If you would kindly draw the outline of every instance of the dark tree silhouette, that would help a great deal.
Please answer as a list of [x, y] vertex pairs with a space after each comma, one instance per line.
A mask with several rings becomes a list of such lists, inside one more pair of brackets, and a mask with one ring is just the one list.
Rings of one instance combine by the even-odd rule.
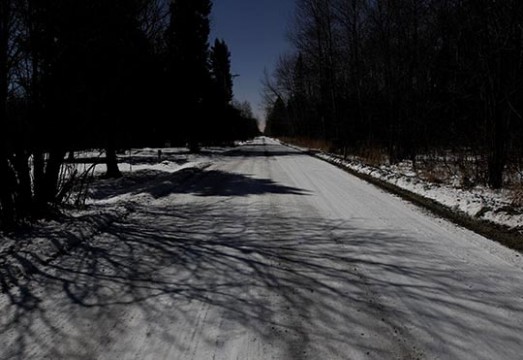
[[2, 179], [2, 186], [0, 186], [0, 225], [11, 226], [15, 220], [14, 215], [14, 206], [12, 196], [12, 190], [10, 187], [11, 172], [9, 167], [6, 131], [7, 127], [8, 74], [9, 70], [8, 63], [8, 46], [10, 35], [10, 29], [12, 10], [12, 1], [2, 1], [0, 4], [0, 179]]
[[[144, 60], [149, 55], [145, 37], [138, 21], [138, 2], [120, 1], [108, 2], [104, 1], [74, 2], [62, 0], [1, 2], [1, 70], [2, 100], [0, 166], [2, 174], [1, 206], [4, 222], [48, 213], [49, 205], [58, 203], [66, 190], [60, 182], [63, 161], [67, 151], [96, 147], [107, 148], [108, 176], [119, 176], [115, 152], [126, 132], [121, 126], [135, 112], [141, 92], [145, 93], [139, 69], [143, 68]], [[17, 55], [7, 60], [7, 53]]]
[[223, 104], [229, 104], [233, 99], [233, 83], [232, 79], [230, 57], [231, 55], [228, 47], [225, 41], [216, 39], [213, 47], [212, 47], [210, 56], [212, 75], [217, 87], [219, 99]]
[[265, 131], [268, 135], [278, 137], [289, 136], [290, 132], [287, 125], [288, 123], [288, 114], [285, 103], [282, 98], [278, 98], [275, 102], [269, 113], [267, 117], [266, 125], [266, 129]]
[[169, 28], [167, 32], [168, 54], [168, 70], [170, 83], [174, 88], [171, 96], [173, 101], [178, 107], [176, 114], [186, 114], [184, 119], [177, 119], [180, 124], [180, 131], [186, 134], [188, 144], [191, 151], [198, 151], [203, 136], [202, 131], [205, 127], [206, 123], [202, 106], [210, 92], [211, 82], [209, 67], [209, 48], [208, 39], [210, 31], [209, 18], [212, 6], [210, 0], [176, 0], [171, 3], [171, 18]]
[[392, 163], [407, 159], [415, 161], [419, 153], [452, 150], [463, 155], [473, 153], [485, 166], [476, 176], [494, 189], [502, 186], [506, 167], [522, 162], [523, 156], [523, 108], [523, 43], [522, 39], [523, 7], [521, 1], [468, 0], [464, 1], [410, 0], [298, 0], [296, 4], [296, 14], [290, 37], [295, 50], [281, 59], [264, 91], [269, 105], [268, 117], [281, 113], [284, 105], [288, 124], [283, 128], [269, 124], [269, 129], [281, 136], [322, 140], [330, 144], [333, 151], [362, 153], [368, 151], [385, 152]]
[[232, 144], [235, 139], [244, 139], [257, 135], [256, 119], [232, 106], [233, 92], [229, 49], [224, 41], [217, 41], [211, 52], [208, 44], [210, 15], [212, 4], [210, 0], [100, 0], [80, 1], [58, 0], [1, 0], [0, 8], [0, 227], [8, 227], [25, 220], [52, 215], [71, 189], [76, 172], [67, 162], [74, 162], [74, 152], [96, 148], [106, 150], [107, 177], [119, 177], [118, 151], [132, 147], [188, 144], [192, 152], [207, 144]]

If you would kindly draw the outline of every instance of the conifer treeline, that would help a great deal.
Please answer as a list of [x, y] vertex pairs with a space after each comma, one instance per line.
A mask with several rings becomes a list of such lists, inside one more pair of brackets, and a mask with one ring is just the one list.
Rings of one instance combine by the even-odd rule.
[[494, 188], [502, 186], [503, 172], [508, 162], [522, 161], [523, 153], [523, 1], [517, 0], [296, 0], [296, 19], [291, 34], [294, 52], [282, 58], [273, 78], [267, 81], [267, 92], [270, 102], [267, 131], [273, 135], [325, 140], [331, 143], [334, 150], [360, 151], [367, 148], [380, 148], [386, 151], [391, 162], [415, 158], [417, 154], [439, 149], [470, 151], [484, 159], [486, 166], [485, 181]]
[[0, 226], [11, 225], [21, 219], [44, 213], [49, 205], [60, 201], [67, 190], [59, 186], [59, 173], [67, 152], [91, 148], [104, 148], [107, 154], [108, 176], [120, 176], [115, 156], [118, 149], [136, 146], [189, 145], [192, 150], [209, 143], [223, 143], [256, 135], [255, 120], [242, 117], [242, 111], [231, 106], [232, 84], [230, 70], [230, 54], [226, 44], [220, 40], [209, 48], [209, 17], [212, 5], [210, 0], [96, 0], [82, 1], [60, 0], [1, 0], [0, 5]]

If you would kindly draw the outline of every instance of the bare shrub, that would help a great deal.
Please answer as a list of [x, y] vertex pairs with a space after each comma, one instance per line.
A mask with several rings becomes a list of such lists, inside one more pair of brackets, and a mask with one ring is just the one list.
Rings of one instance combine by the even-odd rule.
[[521, 184], [515, 185], [511, 188], [510, 195], [511, 204], [514, 206], [523, 208], [523, 183], [519, 183]]
[[89, 187], [94, 177], [94, 170], [97, 164], [91, 164], [81, 170], [76, 164], [72, 164], [64, 164], [61, 169], [59, 183], [59, 190], [57, 198], [60, 203], [71, 205], [78, 207], [83, 207], [89, 194]]

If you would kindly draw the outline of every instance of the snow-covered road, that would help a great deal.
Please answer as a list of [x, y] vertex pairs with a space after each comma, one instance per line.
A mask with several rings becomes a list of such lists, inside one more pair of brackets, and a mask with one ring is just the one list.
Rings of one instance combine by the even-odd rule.
[[133, 197], [121, 197], [132, 211], [127, 217], [110, 225], [72, 253], [50, 262], [29, 264], [38, 269], [32, 279], [0, 295], [0, 359], [270, 359], [521, 359], [523, 352], [523, 262], [518, 254], [428, 214], [320, 160], [263, 138], [223, 156], [209, 167], [203, 167], [182, 182], [173, 180], [177, 174], [168, 174], [140, 188], [133, 187]]

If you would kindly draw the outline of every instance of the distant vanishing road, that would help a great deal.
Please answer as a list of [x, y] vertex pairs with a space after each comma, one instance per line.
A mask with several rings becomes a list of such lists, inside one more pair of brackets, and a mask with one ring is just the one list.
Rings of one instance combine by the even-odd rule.
[[154, 180], [135, 192], [128, 216], [113, 223], [70, 254], [47, 264], [38, 264], [34, 281], [22, 286], [17, 296], [0, 294], [0, 359], [178, 359], [182, 360], [277, 359], [523, 359], [523, 261], [515, 253], [470, 232], [431, 215], [320, 160], [263, 138], [218, 157], [211, 166], [180, 179], [175, 174]]

